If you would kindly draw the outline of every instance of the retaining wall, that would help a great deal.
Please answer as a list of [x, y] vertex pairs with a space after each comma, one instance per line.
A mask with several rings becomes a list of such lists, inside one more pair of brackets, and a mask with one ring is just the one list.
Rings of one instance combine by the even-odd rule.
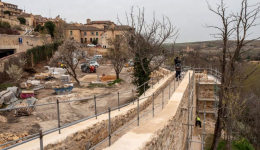
[[[188, 89], [189, 77], [188, 73], [192, 73], [190, 70], [172, 96], [163, 110], [156, 116], [152, 119], [146, 123], [132, 130], [123, 136], [110, 147], [105, 149], [106, 150], [164, 150], [168, 150], [172, 149], [181, 150], [185, 149], [187, 136], [187, 132], [188, 126], [183, 124], [187, 124], [187, 111], [181, 108], [187, 108], [188, 96]], [[194, 90], [194, 103], [196, 96]]]
[[[17, 53], [22, 52], [26, 52], [27, 50], [37, 46], [42, 46], [44, 41], [43, 38], [39, 37], [32, 36], [20, 35], [10, 35], [0, 34], [0, 50], [3, 49], [13, 49], [17, 50], [15, 52]], [[45, 44], [50, 44], [51, 42], [51, 38], [50, 36], [46, 36]], [[19, 38], [22, 38], [23, 41], [22, 44], [19, 44]], [[28, 41], [28, 45], [27, 43]]]

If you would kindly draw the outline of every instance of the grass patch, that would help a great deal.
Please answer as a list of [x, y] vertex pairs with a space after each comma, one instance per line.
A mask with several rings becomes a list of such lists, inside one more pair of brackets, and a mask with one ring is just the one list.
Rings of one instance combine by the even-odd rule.
[[[232, 142], [232, 150], [255, 150], [253, 146], [251, 145], [247, 139], [243, 138], [240, 139]], [[205, 144], [205, 148], [206, 150], [210, 150], [213, 140], [213, 134], [209, 135], [206, 139]], [[224, 140], [222, 139], [221, 139], [218, 146], [217, 150], [225, 150], [225, 146], [226, 144]]]
[[102, 84], [95, 84], [91, 83], [86, 87], [91, 88], [95, 88], [106, 87], [106, 85], [101, 83]]
[[0, 91], [6, 90], [6, 88], [15, 86], [12, 84], [0, 84]]
[[115, 80], [111, 83], [107, 84], [110, 86], [112, 86], [116, 84], [117, 83], [119, 83], [123, 81], [122, 79], [117, 79]]

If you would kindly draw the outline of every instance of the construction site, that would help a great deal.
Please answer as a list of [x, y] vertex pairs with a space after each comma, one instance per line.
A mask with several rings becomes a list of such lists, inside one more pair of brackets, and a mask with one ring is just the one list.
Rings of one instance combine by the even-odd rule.
[[[220, 73], [216, 70], [211, 68], [195, 68], [186, 66], [182, 68], [182, 80], [175, 81], [175, 71], [160, 68], [159, 70], [152, 73], [151, 78], [148, 82], [149, 87], [142, 86], [136, 87], [131, 84], [131, 67], [124, 68], [121, 74], [121, 78], [125, 81], [122, 83], [117, 83], [113, 86], [108, 86], [103, 84], [115, 80], [114, 71], [107, 66], [101, 65], [96, 74], [92, 74], [82, 75], [80, 80], [85, 88], [79, 87], [74, 87], [73, 90], [65, 93], [54, 93], [53, 86], [48, 86], [49, 82], [55, 82], [55, 80], [44, 82], [46, 81], [40, 80], [40, 85], [32, 86], [37, 89], [33, 91], [34, 97], [27, 99], [27, 103], [16, 101], [13, 105], [9, 105], [5, 109], [1, 109], [1, 148], [6, 149], [59, 149], [63, 147], [66, 149], [120, 149], [128, 147], [131, 149], [183, 149], [187, 148], [196, 150], [199, 149], [204, 149], [205, 141], [208, 133], [212, 134], [214, 130], [214, 126], [218, 101], [217, 90], [218, 90]], [[195, 127], [195, 121], [196, 116], [201, 117], [202, 127]], [[144, 88], [145, 92], [139, 97], [136, 92], [139, 88]], [[168, 140], [174, 141], [169, 144]], [[26, 96], [31, 93], [26, 93]]]

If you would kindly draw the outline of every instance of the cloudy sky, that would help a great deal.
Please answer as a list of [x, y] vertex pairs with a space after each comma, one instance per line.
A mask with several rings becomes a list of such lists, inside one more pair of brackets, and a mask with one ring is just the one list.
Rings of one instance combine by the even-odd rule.
[[[169, 17], [173, 25], [180, 29], [180, 33], [177, 43], [186, 42], [203, 41], [214, 40], [214, 38], [209, 34], [216, 33], [216, 30], [212, 29], [208, 29], [204, 27], [205, 23], [212, 25], [221, 25], [221, 21], [219, 17], [213, 13], [209, 11], [207, 5], [206, 0], [2, 0], [3, 2], [7, 2], [15, 4], [21, 9], [25, 8], [26, 12], [35, 14], [39, 14], [46, 17], [55, 17], [60, 14], [61, 18], [66, 18], [66, 22], [71, 22], [85, 23], [88, 18], [92, 20], [110, 20], [117, 23], [117, 16], [119, 17], [120, 21], [124, 23], [126, 20], [125, 13], [130, 11], [131, 6], [137, 6], [141, 8], [145, 8], [146, 21], [150, 22], [154, 11], [157, 19], [160, 20], [162, 15]], [[240, 8], [240, 0], [225, 0], [227, 5], [230, 11], [237, 12]], [[250, 31], [254, 33], [248, 38], [254, 38], [260, 35], [260, 25]], [[216, 8], [216, 3], [220, 2], [220, 0], [209, 0], [212, 7]], [[259, 2], [259, 0], [249, 0], [250, 4], [254, 4]], [[260, 19], [258, 21], [260, 24]]]

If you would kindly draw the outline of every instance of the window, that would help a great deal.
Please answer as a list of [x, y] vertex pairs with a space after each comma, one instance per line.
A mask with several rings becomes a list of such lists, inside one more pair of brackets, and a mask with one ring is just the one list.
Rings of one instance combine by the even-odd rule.
[[81, 38], [81, 43], [83, 43], [83, 38]]
[[73, 35], [73, 31], [70, 31], [70, 35]]
[[91, 32], [92, 37], [94, 34], [94, 32]]
[[85, 38], [85, 43], [87, 43], [87, 38]]
[[98, 38], [96, 38], [96, 42], [98, 43]]
[[98, 32], [96, 32], [96, 36], [98, 36]]
[[87, 34], [87, 32], [84, 32], [84, 36], [88, 35]]
[[92, 42], [92, 38], [90, 38], [90, 42]]

